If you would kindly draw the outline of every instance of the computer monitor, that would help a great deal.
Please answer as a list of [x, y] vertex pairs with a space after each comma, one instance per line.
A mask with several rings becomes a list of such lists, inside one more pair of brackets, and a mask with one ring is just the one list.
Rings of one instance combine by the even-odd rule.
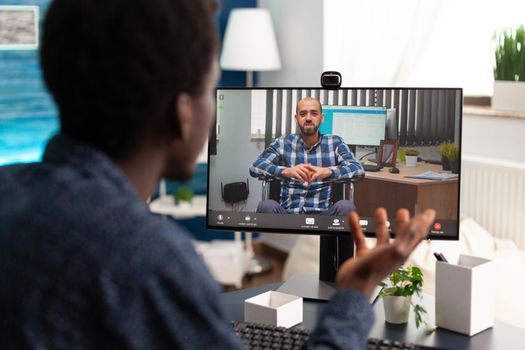
[[[278, 138], [293, 135], [297, 141], [298, 128], [294, 118], [298, 101], [308, 96], [317, 99], [324, 108], [324, 123], [329, 122], [328, 113], [332, 115], [331, 134], [343, 134], [344, 143], [351, 143], [360, 136], [334, 122], [334, 118], [362, 118], [365, 111], [378, 119], [358, 125], [365, 137], [359, 143], [377, 145], [378, 135], [385, 136], [385, 121], [389, 115], [397, 120], [389, 124], [397, 126], [396, 138], [401, 147], [416, 147], [421, 151], [420, 158], [435, 160], [439, 152], [439, 143], [449, 141], [461, 145], [462, 90], [446, 88], [343, 88], [333, 91], [315, 88], [218, 88], [217, 93], [217, 116], [215, 136], [209, 140], [210, 149], [208, 163], [207, 225], [208, 229], [321, 235], [321, 239], [328, 237], [349, 238], [347, 215], [326, 215], [320, 211], [300, 211], [294, 215], [288, 206], [284, 214], [256, 212], [260, 202], [269, 198], [271, 186], [260, 176], [249, 171], [255, 162]], [[419, 161], [415, 167], [407, 167], [399, 160], [400, 174], [393, 174], [384, 169], [376, 173], [366, 173], [363, 179], [354, 183], [354, 195], [352, 199], [360, 216], [363, 230], [367, 236], [375, 236], [374, 209], [381, 206], [388, 209], [389, 221], [393, 223], [396, 209], [407, 207], [412, 215], [430, 207], [437, 209], [436, 220], [428, 234], [431, 239], [457, 240], [459, 231], [459, 177], [442, 170], [441, 165]], [[276, 204], [281, 205], [292, 195], [300, 204], [302, 196], [313, 196], [309, 191], [320, 190], [317, 182], [310, 189], [309, 184], [303, 184], [300, 192], [291, 193], [285, 189], [277, 194]], [[322, 161], [313, 160], [304, 154], [286, 159], [270, 158], [277, 169], [307, 161], [323, 167]], [[408, 177], [420, 175], [429, 171], [444, 174], [440, 180], [417, 179]], [[321, 254], [330, 256], [337, 243], [326, 246], [321, 243]], [[289, 187], [279, 174], [273, 181]], [[389, 229], [395, 237], [395, 228], [392, 224]], [[338, 176], [330, 176], [326, 181], [336, 180]], [[295, 164], [280, 164], [291, 159]], [[288, 144], [291, 148], [286, 152], [292, 152], [295, 146]], [[367, 127], [375, 129], [368, 133]], [[336, 113], [348, 113], [341, 116]], [[324, 127], [321, 123], [321, 135]]]
[[347, 144], [358, 146], [379, 146], [381, 141], [385, 139], [387, 112], [386, 107], [368, 107], [323, 105], [322, 109], [324, 116], [324, 121], [318, 130], [323, 134], [336, 134], [344, 139]]

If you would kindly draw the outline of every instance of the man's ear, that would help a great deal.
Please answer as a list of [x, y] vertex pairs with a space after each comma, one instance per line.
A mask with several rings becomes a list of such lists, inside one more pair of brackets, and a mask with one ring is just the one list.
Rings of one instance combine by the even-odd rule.
[[182, 140], [185, 141], [189, 140], [191, 133], [192, 124], [193, 120], [193, 103], [192, 99], [190, 95], [186, 93], [181, 93], [176, 97], [175, 102], [176, 115], [177, 117], [174, 123], [175, 129], [179, 131], [176, 136]]
[[324, 121], [324, 114], [321, 114], [321, 118], [320, 123], [321, 125]]

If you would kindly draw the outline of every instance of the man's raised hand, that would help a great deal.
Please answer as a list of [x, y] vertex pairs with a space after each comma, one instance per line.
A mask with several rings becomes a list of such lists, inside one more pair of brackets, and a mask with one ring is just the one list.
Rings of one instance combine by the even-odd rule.
[[399, 209], [396, 215], [396, 239], [390, 243], [387, 224], [387, 214], [385, 209], [379, 208], [375, 212], [377, 227], [377, 244], [373, 249], [366, 248], [365, 237], [359, 223], [359, 216], [354, 212], [349, 214], [349, 222], [356, 245], [356, 251], [355, 258], [349, 259], [342, 264], [337, 275], [337, 284], [340, 289], [354, 289], [359, 290], [369, 297], [377, 285], [405, 261], [411, 253], [426, 236], [429, 228], [435, 217], [435, 210], [429, 209], [411, 219], [407, 209]]

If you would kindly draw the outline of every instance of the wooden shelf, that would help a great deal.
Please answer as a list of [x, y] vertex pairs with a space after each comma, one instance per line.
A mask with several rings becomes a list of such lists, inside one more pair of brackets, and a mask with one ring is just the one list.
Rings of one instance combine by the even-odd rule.
[[506, 111], [502, 110], [496, 110], [489, 106], [475, 106], [465, 105], [463, 108], [463, 114], [466, 115], [484, 116], [493, 117], [504, 118], [521, 119], [525, 119], [525, 112]]

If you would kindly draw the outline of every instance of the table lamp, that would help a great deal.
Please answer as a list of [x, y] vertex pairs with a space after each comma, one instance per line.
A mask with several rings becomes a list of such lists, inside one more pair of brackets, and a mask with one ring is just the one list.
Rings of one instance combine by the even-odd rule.
[[[281, 63], [272, 23], [270, 15], [267, 9], [259, 8], [239, 8], [231, 11], [223, 40], [223, 46], [220, 58], [220, 67], [225, 70], [235, 70], [246, 71], [246, 87], [253, 87], [253, 71], [264, 71], [277, 70], [281, 68]], [[255, 274], [267, 271], [271, 268], [271, 263], [266, 259], [261, 256], [255, 256], [252, 246], [252, 232], [246, 232], [246, 240], [245, 244], [248, 257], [247, 274]], [[236, 240], [240, 239], [239, 233], [236, 233]]]
[[276, 70], [280, 69], [281, 65], [277, 44], [270, 15], [267, 9], [259, 8], [240, 8], [231, 11], [225, 33], [220, 61], [221, 68], [225, 70], [239, 70], [247, 72], [246, 82], [246, 86], [253, 87], [253, 71], [263, 71]]

